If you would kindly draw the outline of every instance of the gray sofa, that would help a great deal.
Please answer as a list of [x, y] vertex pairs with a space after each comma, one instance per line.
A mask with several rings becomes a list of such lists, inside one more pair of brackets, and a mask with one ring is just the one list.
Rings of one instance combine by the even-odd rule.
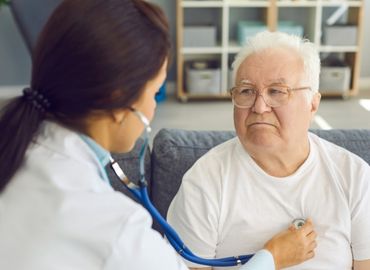
[[[195, 162], [198, 158], [205, 154], [211, 148], [235, 136], [235, 132], [229, 131], [190, 131], [175, 129], [162, 129], [154, 138], [153, 146], [151, 150], [147, 151], [146, 160], [146, 178], [148, 182], [150, 196], [152, 201], [162, 215], [166, 216], [169, 205], [172, 199], [179, 189], [183, 175]], [[312, 132], [325, 139], [345, 148], [361, 157], [370, 164], [370, 130], [312, 130]], [[122, 155], [114, 155], [116, 160], [121, 164], [129, 178], [136, 183], [138, 176], [138, 154], [142, 141], [139, 141], [131, 153]], [[109, 172], [114, 188], [125, 193], [127, 193], [117, 179]], [[154, 228], [161, 231], [155, 223]]]

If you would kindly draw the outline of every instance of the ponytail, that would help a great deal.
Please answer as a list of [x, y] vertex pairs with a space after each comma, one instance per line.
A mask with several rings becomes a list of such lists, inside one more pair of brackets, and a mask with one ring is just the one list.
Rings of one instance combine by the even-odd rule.
[[0, 163], [0, 192], [4, 189], [22, 163], [26, 151], [34, 137], [42, 121], [45, 117], [45, 107], [38, 102], [35, 96], [36, 92], [26, 88], [22, 97], [15, 98], [6, 105], [0, 112]]
[[53, 12], [40, 35], [32, 55], [32, 73], [31, 84], [33, 89], [26, 89], [22, 97], [16, 98], [3, 109], [0, 121], [0, 193], [8, 183], [22, 164], [26, 152], [44, 118], [50, 118], [74, 130], [84, 130], [84, 120], [93, 111], [110, 111], [129, 107], [146, 91], [145, 84], [155, 77], [169, 55], [171, 47], [167, 20], [159, 7], [142, 0], [64, 0]]

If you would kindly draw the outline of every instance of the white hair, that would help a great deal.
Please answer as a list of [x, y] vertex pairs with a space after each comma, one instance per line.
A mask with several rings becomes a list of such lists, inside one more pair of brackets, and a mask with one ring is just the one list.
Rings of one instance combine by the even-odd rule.
[[301, 37], [287, 34], [286, 33], [278, 32], [263, 31], [248, 39], [246, 44], [237, 55], [232, 65], [233, 71], [233, 81], [235, 84], [237, 72], [240, 66], [249, 55], [270, 48], [287, 48], [296, 50], [302, 58], [304, 66], [304, 72], [312, 91], [312, 95], [318, 92], [319, 86], [320, 60], [319, 53], [315, 45], [307, 39], [302, 39]]

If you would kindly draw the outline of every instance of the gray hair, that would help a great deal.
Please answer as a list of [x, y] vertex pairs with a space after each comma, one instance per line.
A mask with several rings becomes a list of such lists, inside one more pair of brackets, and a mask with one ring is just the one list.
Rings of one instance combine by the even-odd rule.
[[233, 81], [235, 84], [237, 72], [240, 66], [247, 57], [252, 54], [265, 49], [278, 47], [282, 48], [291, 48], [297, 51], [302, 58], [304, 65], [304, 71], [307, 79], [312, 91], [312, 95], [318, 92], [319, 86], [320, 60], [319, 53], [315, 45], [307, 39], [302, 39], [301, 37], [279, 32], [275, 32], [263, 31], [248, 39], [246, 44], [237, 55], [232, 65], [233, 71]]

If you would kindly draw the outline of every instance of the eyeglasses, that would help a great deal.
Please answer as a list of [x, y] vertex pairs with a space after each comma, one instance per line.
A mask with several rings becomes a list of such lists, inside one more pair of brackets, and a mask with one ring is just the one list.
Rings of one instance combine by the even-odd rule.
[[255, 85], [243, 83], [234, 87], [230, 91], [231, 95], [234, 106], [241, 108], [249, 108], [253, 107], [258, 96], [262, 97], [266, 105], [267, 105], [273, 108], [281, 106], [287, 104], [290, 98], [291, 92], [301, 90], [312, 90], [308, 87], [290, 88], [289, 86], [278, 84], [274, 84], [263, 88], [258, 90]]

